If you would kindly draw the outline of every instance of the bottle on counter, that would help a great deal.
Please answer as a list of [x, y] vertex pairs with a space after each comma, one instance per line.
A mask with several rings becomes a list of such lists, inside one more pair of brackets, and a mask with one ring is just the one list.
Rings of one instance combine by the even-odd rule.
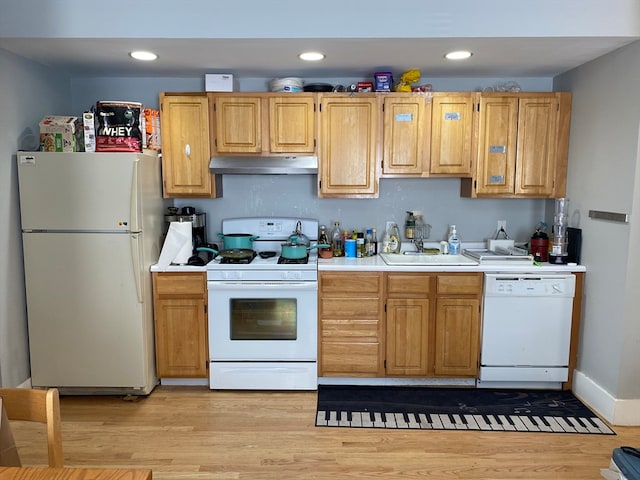
[[415, 234], [416, 220], [413, 211], [407, 211], [407, 216], [405, 222], [405, 238], [408, 240], [412, 240], [415, 238]]
[[461, 243], [456, 229], [456, 225], [450, 225], [450, 229], [448, 239], [449, 250], [449, 254], [454, 255], [459, 255], [461, 252]]
[[356, 257], [361, 258], [365, 256], [365, 243], [364, 232], [360, 231], [358, 231], [356, 237]]
[[334, 227], [332, 233], [331, 243], [334, 257], [339, 257], [344, 256], [344, 243], [342, 233], [340, 229], [340, 221], [334, 221]]
[[382, 239], [382, 243], [381, 247], [382, 253], [391, 253], [390, 244], [390, 237], [389, 232], [385, 229]]
[[390, 253], [401, 253], [401, 242], [399, 230], [397, 223], [392, 223], [390, 227], [389, 236], [389, 245]]
[[373, 248], [373, 234], [372, 229], [367, 229], [365, 234], [364, 241], [364, 256], [372, 256], [374, 255]]
[[328, 245], [328, 247], [318, 247], [318, 255], [322, 258], [333, 258], [333, 250], [329, 241], [329, 238], [327, 234], [325, 225], [321, 225], [319, 234], [318, 239], [318, 243]]
[[378, 247], [377, 230], [378, 229], [374, 228], [372, 230], [372, 243], [373, 251], [372, 255], [374, 256], [378, 254]]

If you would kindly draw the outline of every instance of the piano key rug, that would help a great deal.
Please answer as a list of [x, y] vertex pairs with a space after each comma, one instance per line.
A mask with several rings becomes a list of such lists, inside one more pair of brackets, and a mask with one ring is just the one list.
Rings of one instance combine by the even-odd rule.
[[319, 385], [318, 392], [316, 427], [344, 427], [410, 429], [507, 431], [543, 432], [616, 435], [605, 423], [569, 391], [493, 389], [408, 387], [346, 386]]

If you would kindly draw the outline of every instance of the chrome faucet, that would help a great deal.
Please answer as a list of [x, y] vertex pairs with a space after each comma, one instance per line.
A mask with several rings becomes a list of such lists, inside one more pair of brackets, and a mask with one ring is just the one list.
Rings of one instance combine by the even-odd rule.
[[416, 237], [418, 238], [414, 238], [412, 242], [416, 247], [416, 249], [418, 253], [422, 253], [424, 248], [423, 249], [424, 246], [422, 237]]

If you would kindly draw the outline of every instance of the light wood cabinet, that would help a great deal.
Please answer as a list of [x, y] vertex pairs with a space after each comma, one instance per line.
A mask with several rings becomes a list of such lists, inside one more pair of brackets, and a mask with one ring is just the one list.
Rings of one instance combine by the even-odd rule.
[[178, 197], [193, 197], [216, 198], [222, 196], [222, 186], [221, 177], [210, 174], [209, 165], [210, 158], [209, 123], [209, 110], [208, 99], [205, 93], [187, 94], [160, 93], [162, 140], [163, 195], [167, 198]]
[[204, 378], [208, 376], [208, 351], [206, 274], [202, 272], [190, 273], [152, 272], [153, 284], [155, 336], [157, 373], [160, 378]]
[[316, 127], [315, 105], [316, 96], [312, 94], [296, 94], [285, 96], [269, 96], [269, 126], [270, 152], [275, 153], [300, 153], [313, 154], [316, 149], [315, 133]]
[[432, 337], [431, 310], [433, 288], [431, 287], [433, 276], [428, 274], [412, 273], [388, 273], [386, 279], [387, 292], [386, 309], [386, 355], [385, 368], [387, 376], [427, 376], [429, 372], [429, 353], [433, 341]]
[[379, 197], [379, 170], [381, 154], [381, 128], [380, 115], [381, 96], [374, 93], [346, 94], [328, 93], [319, 95], [319, 111], [318, 182], [318, 197]]
[[461, 93], [439, 93], [432, 93], [432, 107], [429, 164], [429, 173], [434, 175], [449, 176], [472, 176], [473, 156], [477, 132], [476, 106], [478, 94], [469, 92]]
[[522, 197], [545, 198], [561, 197], [565, 195], [571, 94], [563, 92], [547, 93], [482, 93], [479, 102], [479, 132], [475, 180], [462, 182], [462, 195], [476, 197]]
[[357, 273], [349, 272], [319, 272], [318, 332], [319, 376], [360, 377], [374, 377], [383, 375], [384, 322], [382, 273], [376, 272]]
[[434, 372], [435, 376], [458, 377], [477, 377], [479, 362], [480, 329], [481, 313], [481, 301], [483, 278], [481, 273], [466, 273], [464, 274], [440, 274], [437, 278], [437, 294], [435, 320], [434, 351], [435, 355], [434, 366]]
[[430, 125], [431, 119], [431, 103], [430, 98], [424, 94], [385, 94], [383, 98], [383, 151], [382, 176], [419, 176], [424, 174], [427, 169]]
[[483, 277], [481, 273], [387, 273], [386, 278], [387, 295], [386, 306], [386, 376], [457, 377], [475, 377], [478, 368], [480, 329], [480, 309]]
[[316, 114], [315, 109], [316, 95], [311, 93], [278, 94], [272, 93], [210, 93], [212, 115], [214, 119], [212, 131], [212, 150], [214, 155], [232, 155], [239, 154], [248, 155], [313, 154], [316, 149]]

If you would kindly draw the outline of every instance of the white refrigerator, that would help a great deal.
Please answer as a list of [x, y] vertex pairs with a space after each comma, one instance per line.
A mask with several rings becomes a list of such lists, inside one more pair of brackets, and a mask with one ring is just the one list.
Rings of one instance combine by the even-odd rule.
[[152, 297], [150, 267], [158, 259], [164, 220], [165, 202], [162, 198], [161, 159], [156, 155], [129, 153], [65, 153], [19, 152], [17, 155], [32, 386], [37, 387], [56, 387], [67, 394], [149, 394], [156, 384]]

